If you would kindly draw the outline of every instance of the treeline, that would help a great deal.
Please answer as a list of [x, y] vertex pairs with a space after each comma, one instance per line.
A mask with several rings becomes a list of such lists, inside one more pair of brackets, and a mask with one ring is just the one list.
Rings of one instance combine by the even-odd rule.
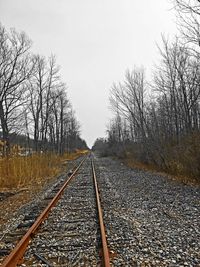
[[200, 175], [200, 72], [199, 33], [200, 23], [199, 16], [200, 4], [196, 1], [175, 1], [179, 16], [180, 28], [182, 34], [180, 38], [177, 37], [171, 42], [162, 37], [162, 47], [159, 48], [160, 54], [160, 61], [154, 71], [152, 81], [146, 81], [144, 69], [136, 67], [133, 71], [127, 71], [123, 82], [115, 83], [110, 90], [110, 104], [115, 116], [109, 123], [107, 131], [108, 135], [106, 139], [97, 139], [93, 148], [99, 150], [102, 154], [107, 155], [111, 154], [122, 157], [131, 157], [137, 161], [153, 165], [172, 173], [191, 176], [199, 179]]
[[83, 149], [87, 148], [85, 141], [80, 138], [80, 126], [76, 118], [70, 101], [67, 95], [66, 84], [61, 80], [60, 73], [60, 67], [57, 65], [55, 56], [51, 55], [48, 59], [43, 56], [34, 54], [31, 51], [32, 42], [24, 32], [18, 32], [14, 29], [8, 31], [0, 23], [0, 130], [2, 133], [2, 139], [6, 146], [6, 154], [10, 149], [10, 141], [14, 135], [17, 141], [17, 135], [19, 136], [18, 140], [22, 140], [22, 135], [26, 140], [26, 146], [37, 151], [53, 151], [61, 154], [67, 150], [73, 150], [77, 148]]

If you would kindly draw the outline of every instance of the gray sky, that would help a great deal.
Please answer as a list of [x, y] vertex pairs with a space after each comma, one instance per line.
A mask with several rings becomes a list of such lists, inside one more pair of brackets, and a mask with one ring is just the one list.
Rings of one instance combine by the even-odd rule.
[[62, 80], [68, 84], [68, 94], [70, 98], [78, 119], [81, 123], [82, 137], [91, 146], [97, 137], [104, 137], [107, 123], [112, 113], [108, 110], [109, 102], [109, 90], [113, 82], [123, 80], [124, 74], [127, 68], [133, 69], [135, 65], [139, 66], [143, 65], [147, 72], [149, 78], [153, 64], [158, 60], [158, 52], [156, 47], [156, 43], [160, 43], [162, 33], [173, 35], [176, 31], [175, 18], [174, 12], [171, 10], [172, 6], [170, 0], [141, 0], [139, 1], [129, 0], [15, 0], [0, 0], [0, 21], [7, 28], [14, 27], [19, 31], [24, 30], [33, 41], [33, 51], [43, 55], [48, 56], [52, 53], [57, 56], [57, 62], [61, 67]]

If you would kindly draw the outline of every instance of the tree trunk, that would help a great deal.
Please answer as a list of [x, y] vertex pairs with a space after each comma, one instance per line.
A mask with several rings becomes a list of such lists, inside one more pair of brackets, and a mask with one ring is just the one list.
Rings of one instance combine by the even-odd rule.
[[9, 133], [7, 122], [5, 118], [4, 110], [3, 108], [3, 104], [1, 100], [0, 102], [0, 118], [2, 131], [3, 137], [4, 142], [5, 140], [5, 146], [3, 150], [3, 156], [8, 155], [10, 151]]

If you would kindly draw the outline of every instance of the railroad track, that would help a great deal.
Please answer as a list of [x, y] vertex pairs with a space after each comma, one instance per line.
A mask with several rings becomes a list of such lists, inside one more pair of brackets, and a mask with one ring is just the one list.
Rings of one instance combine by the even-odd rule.
[[[10, 233], [6, 240], [10, 244], [11, 252], [3, 259], [2, 267], [27, 266], [104, 266], [106, 267], [111, 266], [109, 252], [107, 244], [105, 226], [104, 228], [103, 215], [93, 157], [87, 155], [73, 171], [63, 185], [59, 183], [54, 187], [51, 193], [41, 204], [40, 210], [43, 209], [42, 213], [38, 215], [38, 209], [31, 211], [18, 226], [15, 233]], [[3, 253], [7, 254], [9, 248], [9, 244]], [[16, 242], [20, 235], [23, 235], [20, 241]]]

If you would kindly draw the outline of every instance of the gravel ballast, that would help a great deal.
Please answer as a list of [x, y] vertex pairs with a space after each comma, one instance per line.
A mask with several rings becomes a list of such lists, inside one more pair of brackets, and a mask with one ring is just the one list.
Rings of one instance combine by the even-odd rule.
[[[98, 220], [96, 209], [96, 203], [90, 159], [87, 159], [83, 164], [80, 170], [75, 178], [73, 178], [63, 194], [57, 205], [53, 209], [48, 218], [45, 222], [32, 242], [28, 251], [25, 256], [25, 263], [21, 266], [38, 266], [38, 254], [48, 261], [51, 266], [98, 266], [100, 261], [99, 250], [100, 252], [100, 242]], [[39, 266], [47, 266], [42, 264]]]

